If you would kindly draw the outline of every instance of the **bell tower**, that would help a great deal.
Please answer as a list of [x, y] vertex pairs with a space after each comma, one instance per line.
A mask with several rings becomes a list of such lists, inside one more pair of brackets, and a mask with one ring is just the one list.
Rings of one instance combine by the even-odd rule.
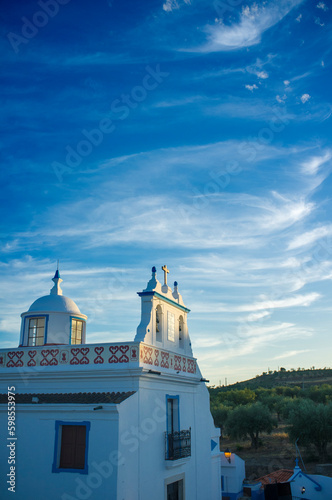
[[164, 273], [164, 284], [162, 285], [156, 277], [157, 273], [155, 267], [152, 268], [152, 276], [146, 287], [143, 291], [137, 293], [141, 298], [141, 321], [137, 329], [135, 340], [146, 343], [150, 345], [186, 355], [192, 356], [191, 344], [188, 332], [187, 321], [187, 316], [190, 311], [184, 304], [182, 297], [178, 290], [178, 284], [175, 280], [173, 292], [167, 283], [168, 267], [165, 265], [161, 268]]

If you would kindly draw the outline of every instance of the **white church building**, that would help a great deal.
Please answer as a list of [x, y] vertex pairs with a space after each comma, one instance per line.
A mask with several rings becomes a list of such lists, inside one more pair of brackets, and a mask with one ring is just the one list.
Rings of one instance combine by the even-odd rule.
[[173, 291], [167, 284], [167, 267], [163, 266], [164, 284], [159, 283], [153, 266], [152, 277], [143, 291], [138, 293], [141, 299], [141, 320], [134, 340], [129, 342], [86, 344], [86, 316], [82, 314], [74, 301], [62, 294], [60, 274], [56, 272], [50, 294], [37, 299], [22, 316], [19, 348], [0, 349], [0, 482], [0, 499], [36, 500], [221, 500], [219, 429], [215, 429], [210, 411], [208, 390], [193, 354], [187, 326], [188, 309], [184, 304], [175, 281]]

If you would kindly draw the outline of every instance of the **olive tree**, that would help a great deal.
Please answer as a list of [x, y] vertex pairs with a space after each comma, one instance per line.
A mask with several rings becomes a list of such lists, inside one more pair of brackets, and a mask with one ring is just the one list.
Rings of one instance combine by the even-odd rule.
[[257, 449], [259, 445], [259, 436], [261, 432], [271, 433], [273, 429], [277, 424], [269, 409], [259, 402], [247, 405], [242, 405], [237, 407], [229, 413], [226, 423], [227, 434], [232, 438], [237, 438], [242, 439], [251, 438], [251, 447]]
[[332, 441], [332, 403], [327, 405], [314, 403], [312, 400], [306, 399], [298, 403], [290, 412], [288, 420], [289, 426], [289, 433], [290, 439], [294, 440], [299, 439], [299, 444], [307, 446], [311, 444], [314, 445], [318, 453], [322, 459], [327, 459], [327, 444]]

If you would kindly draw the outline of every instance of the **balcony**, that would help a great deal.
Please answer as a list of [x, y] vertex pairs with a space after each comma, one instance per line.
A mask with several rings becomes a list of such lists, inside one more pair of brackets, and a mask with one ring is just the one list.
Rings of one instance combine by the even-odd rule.
[[184, 430], [171, 433], [165, 433], [165, 460], [176, 460], [187, 457], [191, 457], [191, 428], [188, 430]]

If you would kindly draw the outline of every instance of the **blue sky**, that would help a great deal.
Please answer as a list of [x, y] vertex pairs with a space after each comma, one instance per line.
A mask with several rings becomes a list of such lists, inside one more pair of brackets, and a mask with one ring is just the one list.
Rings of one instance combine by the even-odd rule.
[[155, 264], [161, 281], [163, 263], [170, 269], [169, 282], [177, 280], [186, 305], [190, 308], [189, 327], [194, 350], [205, 377], [213, 383], [241, 381], [269, 369], [330, 366], [332, 342], [331, 337], [332, 246], [331, 189], [332, 146], [331, 141], [331, 6], [329, 2], [289, 0], [251, 2], [236, 0], [202, 0], [100, 1], [96, 3], [80, 0], [4, 1], [1, 15], [1, 207], [1, 302], [0, 341], [2, 348], [18, 345], [20, 316], [38, 296], [48, 294], [59, 258], [64, 294], [75, 300], [88, 318], [88, 342], [133, 340], [140, 317], [140, 301], [135, 292], [144, 289]]

